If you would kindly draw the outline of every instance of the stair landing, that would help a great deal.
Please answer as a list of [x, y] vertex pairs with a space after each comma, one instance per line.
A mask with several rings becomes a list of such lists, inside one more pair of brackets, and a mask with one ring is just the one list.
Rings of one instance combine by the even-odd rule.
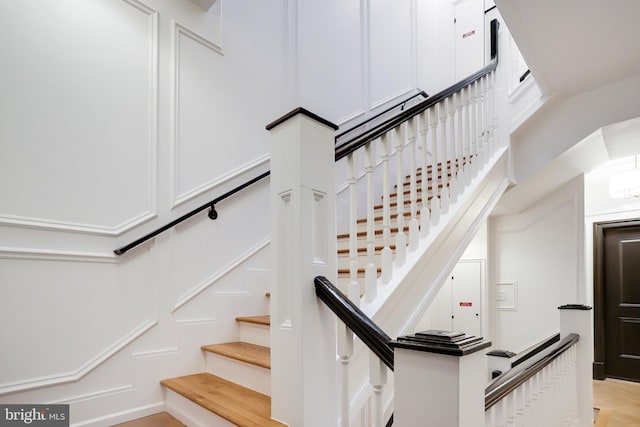
[[286, 427], [286, 425], [271, 419], [271, 401], [270, 397], [208, 373], [200, 373], [160, 381], [162, 385], [181, 395], [195, 403], [240, 427]]

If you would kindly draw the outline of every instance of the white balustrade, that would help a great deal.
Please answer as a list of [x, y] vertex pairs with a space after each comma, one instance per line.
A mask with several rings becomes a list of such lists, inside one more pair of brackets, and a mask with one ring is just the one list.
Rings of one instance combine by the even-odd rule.
[[[495, 108], [492, 100], [494, 76], [489, 74], [392, 128], [343, 158], [348, 192], [349, 278], [342, 286], [351, 300], [358, 306], [361, 299], [367, 303], [375, 302], [382, 292], [382, 287], [394, 281], [394, 270], [404, 265], [411, 253], [416, 252], [459, 201], [468, 185], [494, 153], [496, 146], [494, 142]], [[348, 425], [346, 419], [362, 421], [365, 413], [368, 424], [379, 425], [383, 420], [382, 392], [386, 378], [376, 367], [378, 363], [372, 362], [369, 370], [370, 396], [359, 398], [355, 408], [341, 408], [342, 426]], [[354, 393], [363, 393], [350, 388], [349, 375], [353, 376], [354, 350], [344, 343], [338, 345], [341, 391], [340, 406], [354, 405]], [[497, 421], [512, 406], [519, 408], [509, 416], [509, 425], [516, 425], [527, 416], [527, 404], [531, 405], [532, 399], [524, 392], [518, 394], [518, 404], [511, 403], [489, 412]], [[351, 335], [344, 331], [339, 339], [348, 340]]]

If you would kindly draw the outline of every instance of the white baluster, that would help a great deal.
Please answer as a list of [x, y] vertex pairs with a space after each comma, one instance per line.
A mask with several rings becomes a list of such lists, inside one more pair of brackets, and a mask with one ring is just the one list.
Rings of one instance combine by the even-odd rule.
[[403, 266], [406, 261], [406, 251], [407, 239], [404, 230], [404, 194], [402, 186], [404, 181], [403, 164], [403, 160], [404, 138], [402, 126], [398, 126], [391, 132], [394, 137], [394, 145], [396, 152], [396, 182], [397, 186], [396, 197], [396, 220], [397, 230], [395, 238], [396, 252], [395, 262], [398, 267]]
[[349, 377], [349, 368], [352, 356], [353, 356], [353, 332], [343, 324], [341, 322], [338, 326], [338, 340], [337, 347], [340, 363], [340, 378], [341, 392], [340, 399], [341, 427], [349, 427], [350, 423], [350, 402], [351, 398], [350, 394]]
[[381, 155], [383, 170], [383, 233], [384, 247], [381, 253], [382, 272], [381, 279], [383, 284], [389, 283], [392, 278], [392, 269], [393, 253], [390, 247], [391, 243], [390, 216], [390, 194], [389, 196], [390, 180], [389, 164], [390, 158], [390, 147], [389, 134], [387, 133], [381, 137]]
[[373, 406], [372, 410], [373, 420], [372, 427], [384, 427], [386, 423], [384, 419], [384, 407], [383, 394], [384, 388], [387, 382], [387, 368], [381, 360], [374, 354], [370, 351], [370, 382], [372, 386], [374, 394], [373, 395]]
[[513, 427], [515, 423], [516, 401], [516, 396], [515, 390], [502, 399], [505, 400], [506, 415], [505, 424], [509, 427]]
[[525, 424], [524, 418], [525, 404], [525, 399], [526, 383], [524, 383], [514, 391], [515, 395], [515, 408], [514, 425], [519, 427]]
[[485, 164], [488, 156], [487, 155], [485, 135], [485, 115], [486, 117], [485, 102], [486, 97], [485, 94], [485, 81], [484, 77], [477, 81], [478, 83], [478, 87], [479, 91], [478, 96], [478, 121], [479, 125], [478, 134], [478, 149], [480, 153], [481, 162], [481, 166]]
[[372, 142], [366, 146], [364, 150], [365, 158], [365, 167], [367, 179], [367, 263], [365, 269], [365, 298], [367, 302], [373, 301], [377, 296], [377, 268], [375, 262], [375, 246], [374, 223], [375, 222], [374, 213], [375, 196], [374, 189], [375, 155], [374, 143]]
[[424, 238], [428, 235], [429, 231], [431, 217], [429, 207], [428, 176], [428, 148], [427, 141], [429, 124], [428, 121], [428, 112], [425, 111], [419, 115], [420, 138], [422, 151], [421, 172], [421, 191], [422, 205], [420, 211], [420, 236]]
[[489, 105], [488, 122], [489, 138], [490, 154], [492, 158], [497, 150], [495, 135], [495, 82], [494, 78], [495, 76], [495, 72], [491, 72], [488, 79], [489, 83], [488, 99]]
[[447, 99], [450, 130], [450, 140], [449, 144], [450, 148], [449, 153], [450, 164], [448, 168], [450, 171], [451, 176], [449, 182], [449, 187], [450, 203], [455, 203], [458, 197], [457, 176], [457, 152], [458, 136], [456, 133], [457, 93], [454, 93], [451, 97]]
[[[431, 151], [432, 155], [430, 175], [431, 179], [432, 196], [430, 204], [430, 208], [432, 225], [438, 225], [440, 218], [440, 195], [438, 177], [438, 163], [439, 155], [437, 131], [438, 133], [438, 106], [436, 105], [428, 110], [429, 122], [431, 129]], [[423, 175], [423, 179], [427, 179], [428, 171], [424, 171]]]
[[[448, 100], [445, 100], [438, 104], [440, 124], [439, 124], [441, 132], [441, 154], [440, 158], [441, 174], [441, 180], [440, 201], [441, 211], [444, 215], [448, 212], [450, 199], [449, 194], [448, 160], [449, 156], [448, 154], [449, 150], [447, 138], [447, 108]], [[438, 174], [437, 168], [435, 173]]]
[[477, 104], [477, 80], [470, 86], [470, 95], [471, 121], [471, 150], [473, 154], [472, 171], [473, 169], [473, 177], [475, 177], [479, 171], [480, 161], [479, 157], [478, 138]]
[[454, 96], [457, 119], [456, 142], [456, 146], [459, 147], [456, 154], [456, 180], [459, 196], [463, 192], [465, 185], [463, 163], [464, 165], [464, 143], [463, 120], [463, 89]]
[[356, 305], [359, 305], [361, 291], [357, 276], [358, 272], [357, 231], [357, 190], [356, 186], [357, 182], [357, 174], [354, 154], [352, 153], [347, 156], [347, 180], [349, 187], [349, 270], [350, 280], [346, 294]]
[[471, 161], [472, 163], [471, 136], [471, 125], [470, 88], [466, 87], [462, 89], [462, 98], [464, 115], [463, 134], [464, 132], [463, 141], [463, 148], [464, 164], [463, 168], [464, 172], [464, 181], [466, 186], [470, 183], [472, 175], [472, 169]]
[[410, 204], [411, 218], [409, 222], [409, 250], [414, 251], [418, 248], [419, 236], [419, 223], [417, 217], [418, 204], [417, 201], [417, 192], [416, 173], [417, 169], [416, 160], [416, 146], [418, 118], [414, 117], [409, 120], [407, 124], [408, 138], [408, 145], [410, 160]]

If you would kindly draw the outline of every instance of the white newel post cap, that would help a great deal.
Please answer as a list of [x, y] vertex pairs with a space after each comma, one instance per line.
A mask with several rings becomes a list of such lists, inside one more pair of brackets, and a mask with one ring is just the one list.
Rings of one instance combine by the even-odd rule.
[[430, 330], [399, 338], [389, 344], [394, 348], [394, 376], [395, 380], [394, 415], [394, 425], [398, 427], [410, 427], [426, 424], [441, 427], [477, 427], [479, 422], [484, 423], [484, 390], [487, 383], [487, 362], [484, 352], [480, 351], [490, 346], [491, 342], [482, 338], [449, 331]]
[[572, 333], [579, 335], [579, 339], [576, 345], [576, 377], [577, 409], [578, 421], [576, 425], [584, 427], [593, 426], [593, 387], [592, 383], [593, 375], [593, 330], [592, 307], [580, 304], [569, 304], [558, 307], [560, 314], [560, 329], [561, 339]]

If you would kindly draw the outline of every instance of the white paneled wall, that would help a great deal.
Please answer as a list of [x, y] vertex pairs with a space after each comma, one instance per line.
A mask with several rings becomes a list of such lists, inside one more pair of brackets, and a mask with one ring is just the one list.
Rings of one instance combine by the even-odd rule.
[[269, 168], [269, 154], [265, 124], [299, 104], [340, 124], [362, 118], [414, 91], [418, 81], [431, 93], [450, 84], [451, 66], [429, 62], [438, 40], [448, 39], [449, 23], [427, 30], [436, 12], [450, 13], [452, 5], [439, 2], [361, 0], [318, 2], [310, 0], [216, 0], [208, 10], [191, 1], [161, 0], [0, 0], [0, 55], [3, 59], [0, 83], [0, 326], [0, 402], [71, 403], [73, 426], [106, 426], [162, 410], [159, 379], [204, 369], [199, 345], [233, 339], [236, 333], [233, 316], [266, 313], [269, 257], [268, 181], [258, 184], [218, 206], [220, 217], [213, 223], [202, 214], [117, 259], [112, 251]]
[[[584, 278], [584, 198], [583, 179], [579, 176], [518, 214], [492, 218], [490, 224], [490, 255], [492, 272], [490, 279], [488, 293], [491, 323], [490, 336], [495, 347], [517, 352], [522, 350], [557, 331], [558, 316], [557, 309], [563, 302], [576, 300]], [[499, 283], [516, 283], [517, 291], [513, 301], [497, 303], [497, 288]]]
[[235, 316], [268, 313], [269, 256], [268, 179], [218, 205], [220, 217], [214, 223], [201, 214], [118, 259], [112, 251], [268, 168], [268, 146], [265, 125], [293, 102], [284, 97], [287, 50], [286, 2], [217, 2], [207, 11], [190, 1], [138, 0], [61, 0], [53, 2], [1, 0], [0, 5], [0, 30], [3, 77], [0, 82], [0, 239], [0, 327], [0, 403], [72, 403], [72, 425], [106, 426], [163, 410], [160, 379], [204, 369], [200, 346], [236, 338]]
[[429, 0], [425, 1], [409, 0], [352, 0], [344, 1], [332, 0], [327, 2], [289, 1], [289, 16], [297, 16], [295, 28], [289, 28], [297, 34], [294, 54], [298, 59], [294, 78], [289, 79], [291, 84], [297, 84], [296, 92], [301, 105], [345, 128], [382, 108], [409, 96], [417, 86], [433, 94], [453, 83], [453, 4], [448, 1]]

